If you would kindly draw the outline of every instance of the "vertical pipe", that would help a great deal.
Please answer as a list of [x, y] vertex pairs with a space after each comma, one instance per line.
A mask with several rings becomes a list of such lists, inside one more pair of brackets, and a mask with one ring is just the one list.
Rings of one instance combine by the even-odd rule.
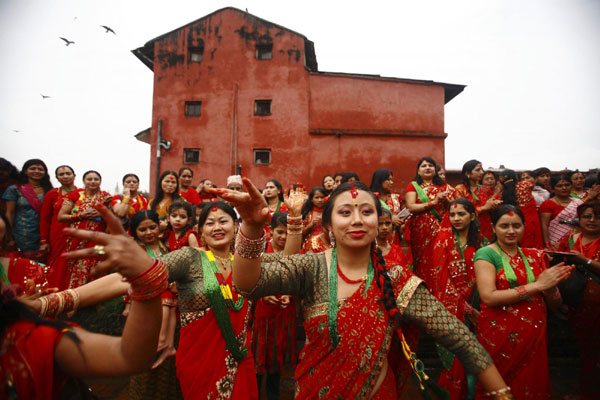
[[160, 119], [158, 120], [157, 139], [156, 164], [155, 177], [155, 189], [160, 183], [159, 184], [160, 169], [161, 152], [162, 130], [162, 120]]
[[[233, 146], [234, 151], [233, 158], [233, 164], [237, 169], [238, 157], [238, 84], [236, 81], [234, 84], [234, 115], [233, 138], [234, 148]], [[234, 172], [233, 169], [232, 167], [232, 172]]]

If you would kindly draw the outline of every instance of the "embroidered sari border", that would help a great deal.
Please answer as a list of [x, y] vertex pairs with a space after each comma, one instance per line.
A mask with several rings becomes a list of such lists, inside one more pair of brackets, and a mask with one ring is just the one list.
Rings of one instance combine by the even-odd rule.
[[416, 276], [411, 276], [398, 295], [396, 299], [396, 303], [401, 313], [405, 310], [416, 289], [423, 281], [422, 279]]

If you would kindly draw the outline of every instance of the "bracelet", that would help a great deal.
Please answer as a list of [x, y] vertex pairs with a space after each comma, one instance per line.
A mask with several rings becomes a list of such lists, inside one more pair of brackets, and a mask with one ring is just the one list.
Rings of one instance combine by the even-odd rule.
[[591, 265], [593, 261], [590, 257], [585, 264], [589, 266], [590, 265]]
[[266, 239], [266, 235], [265, 231], [260, 239], [250, 239], [243, 234], [242, 229], [240, 229], [237, 235], [235, 249], [235, 251], [240, 257], [248, 259], [253, 259], [260, 258], [264, 252]]
[[523, 301], [524, 300], [529, 300], [529, 294], [525, 286], [519, 286], [514, 288], [518, 295], [519, 299], [519, 300]]
[[47, 295], [40, 298], [41, 304], [40, 317], [56, 318], [61, 314], [65, 312], [74, 311], [78, 309], [80, 300], [79, 295], [76, 291], [72, 289]]
[[124, 280], [132, 285], [127, 292], [132, 301], [148, 301], [158, 297], [168, 288], [168, 272], [164, 263], [160, 260], [156, 259], [151, 266], [141, 273], [134, 277]]
[[131, 199], [129, 196], [123, 196], [123, 198], [122, 202], [126, 204], [130, 204], [129, 203]]
[[288, 225], [287, 230], [287, 234], [290, 235], [302, 235], [302, 227], [300, 226], [292, 226]]
[[514, 399], [511, 389], [508, 385], [507, 387], [500, 389], [496, 391], [487, 392], [485, 395], [487, 397], [496, 400], [509, 400]]
[[298, 216], [294, 217], [289, 215], [287, 217], [287, 225], [302, 225], [303, 223], [302, 216]]

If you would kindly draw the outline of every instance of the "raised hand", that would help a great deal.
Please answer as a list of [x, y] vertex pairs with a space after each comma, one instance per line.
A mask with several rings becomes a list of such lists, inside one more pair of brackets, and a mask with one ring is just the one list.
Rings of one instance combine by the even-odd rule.
[[543, 271], [537, 278], [536, 282], [539, 286], [540, 290], [544, 291], [552, 288], [569, 278], [569, 277], [575, 268], [575, 266], [569, 265], [564, 265], [564, 263], [561, 263], [554, 266]]
[[267, 221], [269, 213], [266, 201], [260, 192], [252, 182], [247, 178], [241, 178], [246, 189], [246, 193], [223, 188], [210, 188], [209, 192], [217, 195], [225, 200], [234, 206], [238, 212], [242, 220], [244, 225], [249, 225], [262, 226]]
[[301, 215], [302, 209], [304, 205], [308, 199], [308, 195], [305, 190], [303, 186], [298, 185], [296, 189], [291, 188], [289, 195], [284, 195], [284, 201], [289, 211], [290, 216], [295, 217]]
[[67, 235], [94, 242], [98, 246], [73, 251], [62, 254], [66, 258], [72, 259], [79, 258], [94, 257], [104, 259], [92, 270], [92, 274], [108, 273], [114, 271], [118, 272], [126, 278], [132, 278], [138, 275], [149, 267], [154, 262], [146, 253], [124, 230], [118, 218], [104, 205], [97, 205], [96, 209], [106, 223], [110, 234], [99, 232], [68, 228], [64, 230]]

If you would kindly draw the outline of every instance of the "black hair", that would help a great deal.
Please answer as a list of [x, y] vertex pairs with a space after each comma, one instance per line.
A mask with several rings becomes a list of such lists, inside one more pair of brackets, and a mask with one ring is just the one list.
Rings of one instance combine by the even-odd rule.
[[158, 226], [159, 222], [159, 217], [157, 212], [153, 210], [142, 210], [137, 212], [131, 217], [130, 224], [130, 230], [131, 234], [134, 239], [139, 240], [137, 236], [137, 229], [140, 224], [144, 221], [149, 219], [156, 223]]
[[501, 217], [507, 213], [512, 212], [518, 215], [525, 225], [525, 219], [524, 215], [520, 209], [516, 206], [511, 204], [503, 204], [495, 209], [490, 211], [490, 215], [492, 223], [495, 226]]
[[537, 179], [537, 176], [534, 171], [528, 170], [524, 171], [522, 171], [520, 175], [520, 180], [523, 180], [523, 174], [527, 174], [534, 178], [535, 179]]
[[[477, 218], [474, 218], [469, 225], [469, 231], [467, 237], [467, 244], [475, 248], [476, 249], [480, 247], [480, 227]], [[472, 202], [467, 199], [463, 198], [458, 198], [451, 201], [448, 206], [448, 210], [450, 211], [452, 207], [456, 204], [463, 206], [468, 213], [476, 216], [476, 211], [475, 207]]]
[[287, 227], [287, 219], [288, 213], [286, 212], [277, 212], [272, 215], [272, 218], [270, 222], [270, 226], [273, 231], [275, 229], [280, 225]]
[[[322, 179], [322, 186], [325, 187], [325, 183], [324, 183], [326, 178], [329, 177], [333, 180], [335, 181], [334, 177], [332, 175], [328, 174], [326, 174]], [[328, 195], [332, 192], [329, 190], [325, 189], [326, 191], [325, 195]]]
[[538, 177], [541, 175], [546, 174], [551, 174], [551, 170], [545, 167], [541, 167], [536, 169], [532, 172], [534, 172], [537, 178]]
[[484, 172], [483, 177], [484, 177], [489, 174], [493, 176], [496, 182], [498, 182], [499, 178], [497, 173], [496, 172], [491, 170], [488, 170]]
[[[279, 190], [279, 192], [278, 197], [279, 201], [284, 201], [283, 190], [281, 183], [276, 179], [269, 179], [266, 183], [272, 182]], [[266, 197], [265, 198], [266, 200]]]
[[38, 159], [30, 159], [25, 162], [18, 177], [18, 182], [21, 184], [26, 184], [29, 182], [28, 178], [26, 174], [26, 170], [30, 167], [34, 165], [41, 165], [45, 171], [44, 175], [40, 182], [45, 194], [54, 187], [50, 181], [50, 177], [48, 173], [48, 169], [46, 165], [42, 160]]
[[584, 181], [585, 179], [585, 174], [577, 169], [575, 170], [570, 172], [570, 180], [572, 184], [572, 179], [574, 175], [578, 173], [583, 175], [582, 176], [584, 177]]
[[571, 180], [571, 175], [568, 173], [560, 173], [562, 174], [552, 175], [551, 177], [550, 184], [553, 189], [561, 180], [565, 180], [566, 181], [571, 185], [572, 185]]
[[162, 186], [162, 182], [166, 176], [170, 175], [175, 177], [175, 181], [176, 185], [174, 192], [172, 194], [172, 200], [174, 201], [180, 198], [179, 191], [179, 187], [178, 176], [176, 172], [171, 170], [165, 170], [160, 176], [158, 181], [156, 185], [156, 194], [152, 202], [150, 209], [155, 211], [160, 203], [163, 199], [165, 195]]
[[464, 185], [468, 188], [470, 184], [469, 181], [469, 177], [468, 179], [467, 173], [471, 173], [477, 166], [478, 165], [482, 164], [479, 160], [473, 159], [468, 161], [463, 165], [461, 175], [462, 173], [462, 180]]
[[586, 177], [584, 187], [586, 188], [590, 188], [595, 184], [599, 184], [600, 182], [600, 174], [588, 174]]
[[193, 178], [194, 173], [192, 169], [188, 167], [184, 167], [186, 166], [179, 168], [178, 174], [179, 176], [181, 175], [183, 171], [187, 170], [190, 171], [190, 172]]
[[376, 170], [373, 174], [370, 186], [370, 190], [375, 193], [382, 193], [382, 183], [387, 180], [393, 175], [392, 171], [389, 169], [381, 168]]
[[69, 168], [73, 174], [74, 176], [75, 174], [74, 170], [71, 166], [67, 165], [59, 165], [55, 170], [55, 176], [56, 178], [59, 169], [64, 168]]
[[207, 218], [213, 207], [215, 207], [222, 210], [226, 213], [232, 218], [234, 222], [237, 221], [237, 216], [235, 211], [233, 207], [227, 203], [220, 200], [215, 202], [206, 202], [202, 204], [202, 211], [198, 219], [198, 228], [202, 228], [205, 223]]
[[12, 238], [12, 228], [10, 223], [4, 212], [5, 211], [0, 210], [0, 218], [4, 221], [5, 225], [5, 232], [4, 236], [0, 238], [0, 241], [1, 245], [0, 249], [6, 249], [9, 242], [10, 242], [10, 238]]
[[438, 176], [437, 171], [437, 165], [434, 159], [430, 157], [422, 157], [417, 163], [416, 174], [414, 179], [419, 185], [423, 183], [423, 179], [422, 178], [419, 174], [419, 168], [423, 162], [427, 161], [428, 162], [434, 166], [434, 174], [432, 182], [436, 185], [439, 186], [444, 185], [444, 183], [442, 179]]
[[577, 216], [581, 218], [582, 213], [589, 208], [593, 208], [592, 209], [595, 215], [600, 215], [600, 200], [594, 199], [585, 202], [581, 204], [577, 207]]
[[357, 190], [361, 190], [369, 193], [372, 197], [376, 207], [378, 218], [382, 213], [382, 209], [380, 201], [377, 197], [364, 183], [358, 181], [352, 183], [348, 182], [341, 184], [331, 193], [329, 200], [325, 204], [322, 216], [322, 225], [329, 227], [331, 223], [333, 208], [334, 203], [336, 198], [341, 194], [352, 189], [353, 184]]
[[101, 175], [98, 171], [94, 170], [87, 170], [83, 175], [82, 180], [85, 180], [86, 176], [91, 173], [93, 173], [97, 174], [100, 179], [101, 180], [102, 180], [102, 176]]
[[309, 194], [308, 198], [304, 205], [302, 209], [302, 216], [303, 220], [308, 214], [308, 213], [314, 209], [314, 206], [313, 199], [317, 192], [321, 192], [324, 196], [327, 196], [327, 192], [324, 187], [318, 186], [314, 186], [316, 187], [313, 187]]
[[349, 181], [351, 178], [355, 178], [355, 181], [360, 181], [360, 179], [356, 173], [352, 171], [350, 171], [342, 174], [342, 179], [341, 183], [345, 183]]
[[345, 172], [339, 171], [341, 172], [336, 172], [333, 176], [335, 182], [335, 178], [338, 176], [339, 176], [343, 179]]
[[28, 321], [38, 326], [47, 326], [59, 331], [65, 331], [64, 335], [68, 337], [77, 344], [81, 343], [79, 337], [72, 331], [72, 327], [65, 322], [60, 320], [46, 320], [40, 317], [31, 309], [26, 305], [16, 299], [17, 285], [13, 285], [9, 286], [2, 282], [0, 292], [0, 336], [3, 337], [8, 326], [19, 321]]
[[8, 173], [8, 180], [11, 180], [18, 181], [19, 177], [19, 171], [14, 165], [4, 158], [0, 158], [0, 171], [7, 171]]
[[517, 179], [516, 174], [514, 170], [506, 169], [501, 171], [499, 176], [499, 180], [503, 187], [502, 194], [502, 198], [503, 204], [507, 204], [511, 205], [516, 206], [518, 205], [517, 201], [516, 188]]
[[122, 183], [124, 184], [126, 179], [130, 177], [134, 177], [138, 182], [139, 184], [140, 180], [139, 178], [136, 174], [132, 173], [127, 173], [129, 174], [124, 175], [122, 179]]
[[[194, 206], [190, 203], [180, 198], [180, 199], [176, 200], [172, 202], [168, 209], [167, 220], [169, 221], [170, 214], [174, 211], [180, 209], [184, 209], [188, 216], [188, 224], [184, 228], [185, 232], [186, 231], [194, 227], [196, 217], [195, 210]], [[169, 229], [174, 230], [169, 222], [168, 227]]]

